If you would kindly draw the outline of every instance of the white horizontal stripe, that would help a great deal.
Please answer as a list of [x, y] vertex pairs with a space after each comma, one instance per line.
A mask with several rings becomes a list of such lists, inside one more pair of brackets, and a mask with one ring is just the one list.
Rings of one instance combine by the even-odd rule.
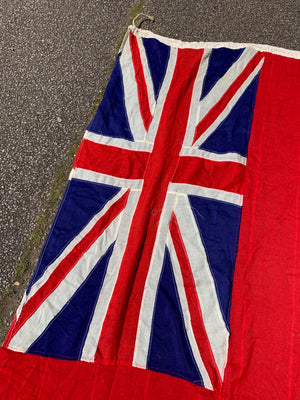
[[206, 151], [201, 149], [189, 147], [183, 147], [180, 154], [182, 156], [189, 156], [202, 158], [218, 162], [219, 161], [226, 161], [239, 163], [245, 165], [246, 165], [247, 161], [247, 158], [240, 155], [241, 154], [235, 153], [230, 153], [219, 154]]
[[31, 288], [29, 293], [26, 299], [26, 301], [32, 297], [47, 281], [51, 275], [60, 263], [88, 233], [113, 204], [123, 196], [126, 190], [122, 189], [110, 200], [104, 206], [87, 224], [79, 233], [65, 248], [62, 252], [55, 260], [55, 261], [50, 264], [44, 272], [42, 276], [35, 282]]
[[155, 108], [156, 103], [155, 99], [153, 83], [148, 63], [148, 61], [144, 46], [142, 40], [142, 39], [137, 37], [137, 40], [141, 58], [143, 69], [146, 84], [147, 88], [149, 102], [151, 114], [153, 116]]
[[210, 48], [219, 48], [224, 47], [234, 49], [238, 49], [244, 47], [253, 47], [256, 51], [267, 52], [284, 56], [297, 59], [300, 59], [300, 51], [292, 50], [264, 44], [243, 43], [223, 42], [186, 42], [175, 39], [165, 37], [151, 32], [147, 30], [143, 30], [131, 25], [128, 29], [135, 35], [139, 37], [150, 38], [154, 38], [167, 45], [177, 48], [191, 48], [195, 49]]
[[193, 147], [199, 147], [215, 130], [226, 117], [228, 116], [232, 109], [256, 76], [259, 72], [263, 64], [264, 60], [263, 58], [241, 86], [229, 102], [224, 110], [208, 128], [200, 137], [194, 144]]
[[175, 212], [178, 222], [179, 227], [189, 260], [194, 278], [197, 292], [200, 303], [202, 314], [204, 324], [214, 357], [222, 378], [223, 376], [225, 365], [227, 359], [228, 343], [229, 334], [221, 312], [215, 285], [210, 269], [204, 247], [202, 243], [197, 225], [188, 200], [186, 196], [179, 196], [177, 206]]
[[71, 271], [67, 275], [55, 290], [47, 298], [30, 318], [25, 323], [11, 340], [9, 346], [10, 350], [16, 348], [26, 351], [36, 339], [40, 336], [50, 323], [72, 297], [88, 276], [94, 267], [116, 238], [120, 222], [122, 218], [122, 213], [120, 213], [111, 224], [107, 227], [103, 233], [83, 255]]
[[197, 116], [197, 123], [199, 123], [221, 98], [225, 93], [231, 85], [243, 71], [249, 62], [255, 55], [257, 52], [251, 48], [246, 48], [243, 52], [239, 58], [233, 64], [227, 71], [216, 83], [209, 92], [200, 102], [198, 107]]
[[79, 168], [75, 168], [71, 173], [69, 179], [76, 179], [88, 181], [92, 182], [97, 183], [105, 184], [119, 187], [128, 188], [137, 190], [141, 190], [143, 184], [143, 180], [139, 179], [129, 179], [121, 178], [92, 171]]
[[117, 138], [113, 138], [111, 137], [98, 134], [88, 131], [86, 131], [83, 139], [87, 139], [95, 143], [97, 143], [112, 146], [126, 149], [136, 151], [152, 152], [153, 144], [148, 142], [140, 141], [131, 141], [123, 139]]
[[122, 222], [120, 225], [119, 232], [115, 243], [113, 252], [108, 265], [106, 274], [100, 294], [97, 302], [92, 320], [86, 338], [82, 353], [81, 360], [89, 362], [93, 362], [97, 348], [104, 321], [115, 286], [118, 276], [124, 252], [126, 248], [130, 228], [132, 220], [140, 194], [139, 192], [130, 192], [127, 202], [126, 208], [124, 209]]
[[210, 188], [195, 185], [176, 183], [169, 183], [168, 193], [175, 193], [179, 195], [192, 195], [209, 198], [230, 203], [234, 204], [238, 206], [242, 206], [243, 202], [243, 196], [236, 193], [229, 192], [221, 190]]
[[165, 247], [170, 219], [173, 210], [176, 204], [176, 195], [167, 194], [159, 224], [154, 246], [144, 290], [138, 323], [136, 338], [133, 361], [133, 366], [144, 368], [147, 366], [147, 362], [152, 326], [153, 315], [156, 297], [164, 259]]
[[190, 109], [188, 122], [187, 129], [184, 141], [184, 146], [190, 146], [192, 145], [196, 127], [197, 123], [197, 114], [199, 105], [200, 97], [201, 96], [204, 79], [207, 71], [211, 50], [205, 49], [201, 60], [196, 79], [194, 84], [192, 97]]
[[167, 244], [170, 254], [172, 265], [179, 297], [183, 315], [184, 319], [184, 322], [188, 338], [194, 358], [200, 373], [202, 377], [205, 388], [213, 389], [208, 373], [204, 365], [194, 334], [191, 322], [191, 318], [185, 291], [184, 288], [184, 284], [179, 263], [177, 257], [173, 242], [170, 236], [170, 233], [168, 233]]
[[135, 74], [130, 47], [129, 40], [127, 40], [124, 45], [120, 58], [120, 64], [122, 72], [124, 91], [125, 103], [127, 114], [128, 119], [131, 132], [135, 140], [145, 140], [146, 132], [140, 111], [139, 99], [138, 96], [137, 83], [135, 78]]
[[166, 99], [169, 89], [173, 76], [176, 64], [177, 56], [177, 50], [172, 48], [170, 50], [170, 54], [167, 68], [163, 82], [160, 90], [154, 115], [151, 123], [149, 129], [146, 140], [154, 143], [155, 138], [159, 125]]

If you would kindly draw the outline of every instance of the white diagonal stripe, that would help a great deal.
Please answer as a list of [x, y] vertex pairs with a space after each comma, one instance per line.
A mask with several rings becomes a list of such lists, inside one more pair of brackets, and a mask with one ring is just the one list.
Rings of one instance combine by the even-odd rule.
[[128, 179], [116, 177], [114, 176], [79, 168], [75, 168], [71, 173], [69, 179], [77, 179], [92, 182], [110, 185], [125, 188], [129, 188], [135, 190], [141, 190], [143, 183], [143, 179]]
[[178, 196], [178, 202], [175, 212], [184, 245], [186, 249], [194, 278], [197, 292], [201, 308], [203, 320], [206, 331], [217, 366], [220, 372], [221, 377], [223, 378], [224, 371], [227, 358], [228, 344], [229, 334], [221, 312], [218, 298], [214, 281], [207, 259], [206, 253], [203, 245], [200, 236], [187, 196]]
[[53, 291], [34, 313], [25, 323], [11, 340], [9, 346], [10, 349], [17, 349], [27, 351], [34, 341], [40, 336], [50, 323], [61, 310], [65, 306], [88, 276], [102, 256], [103, 256], [116, 238], [122, 217], [123, 212], [118, 215], [102, 234], [83, 255], [74, 267], [61, 282], [57, 288]]
[[200, 137], [194, 144], [193, 147], [199, 147], [215, 130], [220, 124], [229, 114], [239, 99], [257, 75], [262, 67], [265, 58], [263, 58], [241, 86], [229, 102], [224, 110]]
[[71, 242], [67, 245], [60, 255], [56, 258], [54, 262], [51, 263], [44, 272], [42, 276], [35, 282], [31, 288], [29, 293], [26, 299], [26, 301], [32, 297], [47, 281], [50, 277], [53, 272], [57, 267], [60, 263], [89, 232], [99, 220], [108, 210], [112, 205], [124, 195], [126, 189], [121, 189], [112, 199], [108, 201], [105, 205], [87, 224], [79, 233], [78, 235], [73, 238]]
[[195, 80], [192, 97], [187, 128], [183, 146], [192, 146], [196, 126], [198, 123], [197, 119], [197, 115], [199, 104], [200, 96], [201, 96], [204, 79], [206, 74], [209, 61], [209, 57], [212, 49], [205, 49], [202, 57], [196, 79]]
[[153, 116], [155, 108], [156, 103], [155, 99], [153, 83], [148, 63], [148, 61], [145, 49], [141, 38], [137, 37], [137, 41], [140, 53], [143, 69], [144, 74], [147, 88], [149, 102], [151, 114]]
[[104, 321], [117, 280], [123, 256], [126, 246], [133, 215], [134, 214], [140, 193], [132, 191], [129, 195], [126, 206], [123, 213], [122, 223], [120, 226], [118, 235], [115, 243], [113, 252], [109, 261], [105, 278], [103, 282], [102, 289], [99, 296], [89, 328], [81, 356], [81, 360], [90, 362], [94, 361], [95, 356]]
[[97, 143], [126, 149], [130, 150], [137, 151], [151, 152], [154, 144], [146, 142], [142, 141], [132, 141], [124, 139], [118, 138], [114, 138], [94, 133], [90, 131], [86, 131], [84, 137], [84, 139], [86, 139], [95, 143]]
[[169, 250], [171, 260], [176, 283], [178, 293], [184, 319], [184, 322], [187, 334], [194, 358], [200, 373], [203, 379], [204, 386], [209, 389], [213, 389], [209, 376], [203, 362], [194, 334], [191, 322], [191, 318], [189, 310], [188, 302], [186, 296], [184, 288], [184, 284], [179, 263], [174, 246], [169, 231], [167, 241], [167, 246]]
[[176, 204], [176, 195], [167, 194], [159, 224], [154, 246], [147, 277], [145, 284], [138, 323], [133, 360], [133, 366], [141, 368], [146, 368], [152, 326], [153, 314], [159, 281], [161, 274], [165, 251], [165, 246], [170, 218], [173, 210]]
[[131, 51], [129, 41], [128, 39], [125, 43], [123, 50], [120, 57], [120, 64], [122, 73], [124, 90], [125, 104], [130, 128], [134, 139], [143, 141], [145, 139], [146, 133], [142, 117], [140, 111], [139, 99], [138, 94], [137, 83], [135, 77], [135, 72], [133, 64]]
[[173, 76], [176, 64], [177, 56], [177, 49], [170, 48], [170, 54], [167, 68], [163, 82], [159, 94], [157, 101], [155, 112], [151, 123], [149, 129], [147, 136], [147, 141], [154, 143], [155, 138], [159, 125], [166, 98], [168, 93], [169, 89]]
[[246, 66], [255, 55], [258, 52], [251, 48], [246, 48], [238, 59], [228, 70], [217, 82], [212, 88], [206, 96], [199, 102], [197, 122], [198, 124], [203, 118], [210, 110], [221, 98], [238, 76], [242, 73]]

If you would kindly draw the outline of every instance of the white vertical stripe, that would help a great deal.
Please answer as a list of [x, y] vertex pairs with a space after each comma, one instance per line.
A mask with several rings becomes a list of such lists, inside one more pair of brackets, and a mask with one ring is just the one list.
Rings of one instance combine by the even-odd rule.
[[148, 63], [147, 55], [146, 54], [142, 39], [138, 37], [137, 36], [137, 41], [140, 52], [141, 58], [147, 89], [150, 108], [150, 110], [153, 117], [156, 103], [155, 99], [153, 83]]
[[210, 110], [221, 98], [230, 86], [243, 71], [248, 63], [254, 57], [257, 52], [252, 48], [246, 48], [238, 59], [228, 70], [217, 82], [212, 88], [206, 96], [200, 101], [198, 113], [198, 119], [197, 123], [199, 123], [203, 118]]
[[137, 84], [135, 77], [135, 72], [133, 64], [129, 40], [125, 42], [124, 48], [121, 54], [120, 59], [120, 64], [122, 72], [124, 91], [125, 102], [128, 119], [132, 135], [135, 140], [144, 140], [146, 133], [142, 117], [140, 112], [140, 108], [138, 95]]
[[123, 256], [126, 246], [133, 215], [135, 211], [139, 196], [139, 192], [130, 192], [125, 210], [124, 210], [122, 222], [120, 226], [118, 235], [115, 243], [113, 252], [108, 265], [106, 274], [100, 294], [97, 302], [92, 320], [90, 324], [88, 332], [82, 353], [81, 360], [86, 361], [93, 362], [101, 333], [104, 321], [117, 280]]
[[60, 263], [89, 232], [108, 210], [109, 208], [123, 196], [127, 189], [121, 189], [112, 199], [108, 201], [105, 205], [88, 223], [79, 233], [65, 248], [62, 252], [53, 263], [50, 264], [44, 272], [42, 276], [33, 284], [27, 297], [26, 301], [30, 299], [47, 281], [51, 275]]
[[178, 222], [179, 227], [189, 260], [194, 278], [197, 292], [202, 312], [203, 321], [216, 363], [220, 372], [222, 379], [224, 374], [225, 364], [227, 359], [228, 343], [229, 334], [221, 312], [215, 285], [207, 259], [206, 253], [200, 237], [197, 225], [188, 200], [187, 196], [178, 196], [178, 203], [175, 212]]
[[157, 292], [160, 277], [165, 253], [165, 246], [168, 230], [169, 222], [176, 203], [176, 195], [171, 194], [167, 194], [159, 224], [151, 260], [143, 294], [139, 318], [135, 345], [133, 361], [134, 366], [142, 368], [146, 368], [150, 341], [153, 315], [154, 308]]
[[120, 213], [101, 235], [83, 255], [74, 267], [62, 281], [59, 285], [41, 305], [36, 311], [25, 323], [11, 340], [9, 346], [10, 350], [16, 348], [20, 350], [26, 351], [35, 340], [40, 336], [50, 323], [61, 310], [65, 306], [85, 280], [94, 267], [100, 259], [106, 252], [117, 236], [119, 225], [122, 218], [122, 213]]
[[208, 373], [204, 365], [194, 334], [191, 322], [191, 318], [189, 310], [188, 302], [186, 296], [184, 288], [184, 284], [182, 276], [180, 267], [174, 245], [169, 232], [167, 240], [167, 244], [169, 251], [176, 283], [178, 293], [182, 310], [184, 321], [186, 331], [193, 355], [198, 368], [203, 380], [205, 388], [213, 389]]
[[173, 76], [176, 64], [177, 56], [177, 49], [170, 48], [170, 54], [168, 64], [163, 83], [160, 90], [155, 111], [147, 136], [147, 142], [151, 142], [154, 143], [155, 138], [159, 125], [166, 98], [168, 93], [169, 89]]
[[208, 128], [200, 137], [194, 144], [193, 147], [199, 147], [215, 130], [220, 124], [229, 114], [239, 99], [257, 75], [263, 65], [264, 59], [262, 59], [256, 67], [237, 91], [227, 105], [224, 110]]
[[199, 68], [196, 79], [194, 85], [189, 116], [187, 130], [185, 137], [183, 146], [192, 146], [196, 126], [198, 122], [197, 118], [197, 114], [203, 85], [204, 79], [206, 74], [209, 61], [209, 57], [211, 53], [211, 49], [204, 49], [204, 51]]

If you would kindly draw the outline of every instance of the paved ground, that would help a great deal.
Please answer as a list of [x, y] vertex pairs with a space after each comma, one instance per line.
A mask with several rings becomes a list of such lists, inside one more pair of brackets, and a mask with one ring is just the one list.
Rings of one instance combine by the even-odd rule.
[[166, 0], [150, 0], [145, 2], [145, 9], [150, 15], [154, 15], [156, 20], [154, 24], [148, 26], [154, 32], [184, 40], [207, 41], [226, 41], [259, 43], [299, 50], [300, 46], [300, 4], [298, 0], [269, 0], [265, 1], [257, 0], [177, 0], [172, 1]]
[[[27, 0], [3, 0], [2, 21], [0, 34], [2, 38], [2, 55], [0, 63], [2, 71], [0, 158], [0, 291], [9, 286], [14, 279], [14, 268], [35, 226], [36, 221], [46, 203], [54, 177], [63, 164], [73, 143], [80, 140], [89, 121], [90, 111], [101, 88], [106, 82], [117, 52], [116, 47], [130, 18], [130, 10], [136, 3], [132, 1], [118, 0], [61, 0], [56, 2]], [[211, 41], [229, 41], [262, 43], [300, 50], [300, 4], [298, 0], [271, 0], [263, 2], [259, 0], [204, 0], [145, 0], [143, 11], [156, 17], [154, 24], [146, 23], [142, 27], [160, 34], [186, 40]], [[23, 287], [8, 302], [8, 311], [2, 319], [2, 332], [5, 330]]]
[[59, 2], [26, 0], [21, 2], [16, 0], [4, 0], [2, 31], [3, 47], [1, 59], [3, 74], [1, 100], [0, 199], [0, 291], [11, 282], [13, 269], [35, 225], [36, 220], [44, 205], [56, 172], [64, 162], [69, 149], [74, 141], [82, 137], [88, 122], [88, 116], [102, 83], [106, 77], [116, 53], [116, 46], [130, 17], [129, 10], [133, 5], [133, 1], [124, 1], [121, 8], [118, 0], [97, 1], [67, 0]]

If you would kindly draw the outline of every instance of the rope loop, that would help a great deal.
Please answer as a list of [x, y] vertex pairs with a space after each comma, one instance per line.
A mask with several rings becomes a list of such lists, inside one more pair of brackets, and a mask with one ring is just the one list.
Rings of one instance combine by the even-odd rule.
[[[154, 17], [143, 13], [140, 13], [133, 19], [132, 24], [133, 25], [137, 28], [139, 28], [144, 21], [148, 21], [154, 22]], [[136, 21], [137, 20], [140, 19], [140, 20], [137, 26]], [[142, 17], [144, 18], [141, 18]]]

